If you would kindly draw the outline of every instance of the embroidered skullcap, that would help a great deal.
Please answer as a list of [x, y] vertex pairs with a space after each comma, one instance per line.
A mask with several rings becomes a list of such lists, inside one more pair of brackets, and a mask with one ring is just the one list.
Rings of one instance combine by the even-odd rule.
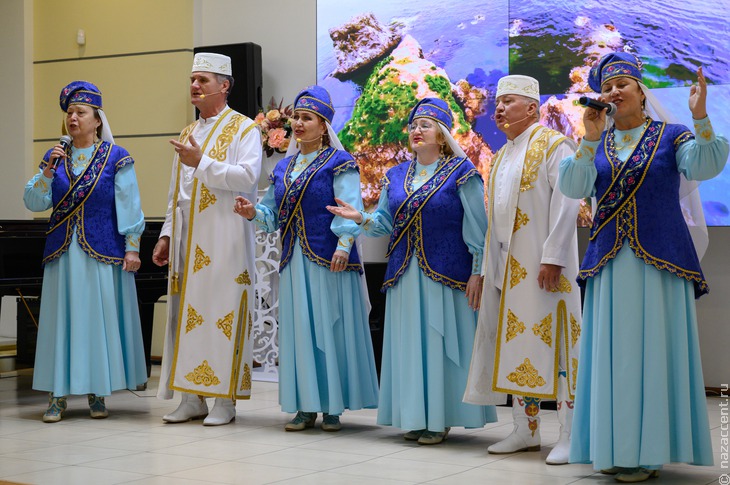
[[89, 106], [98, 109], [102, 109], [102, 98], [100, 90], [94, 84], [84, 81], [73, 81], [62, 89], [60, 96], [60, 107], [65, 113], [68, 109], [68, 106], [72, 104], [80, 104]]
[[538, 80], [529, 76], [521, 75], [509, 75], [502, 77], [499, 81], [495, 98], [505, 95], [520, 95], [540, 102], [540, 93]]
[[624, 52], [615, 52], [604, 55], [601, 59], [590, 71], [588, 82], [590, 88], [599, 93], [601, 92], [601, 86], [608, 80], [618, 77], [629, 77], [640, 82], [642, 80], [641, 69], [641, 65], [637, 57], [630, 53]]
[[332, 123], [335, 111], [332, 105], [331, 98], [327, 90], [317, 85], [312, 85], [301, 91], [297, 96], [294, 102], [294, 110], [305, 110], [320, 116], [330, 123]]
[[451, 130], [453, 123], [453, 119], [451, 111], [447, 103], [441, 99], [437, 98], [424, 98], [418, 102], [409, 115], [408, 124], [410, 125], [415, 119], [422, 118], [428, 118], [436, 121], [440, 123], [450, 130]]
[[192, 72], [207, 72], [230, 76], [232, 76], [232, 71], [231, 58], [225, 55], [214, 53], [199, 52], [195, 54], [192, 68]]

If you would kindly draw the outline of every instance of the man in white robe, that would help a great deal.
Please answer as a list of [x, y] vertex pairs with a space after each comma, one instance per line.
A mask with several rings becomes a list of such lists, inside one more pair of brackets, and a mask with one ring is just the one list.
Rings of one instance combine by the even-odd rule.
[[[252, 347], [251, 335], [255, 266], [255, 225], [233, 213], [234, 198], [239, 195], [255, 200], [261, 165], [261, 134], [252, 120], [228, 107], [227, 98], [233, 84], [230, 58], [219, 54], [197, 53], [194, 59], [190, 84], [191, 102], [200, 111], [200, 118], [184, 129], [178, 140], [169, 141], [175, 148], [166, 219], [153, 254], [154, 263], [161, 266], [169, 263], [168, 314], [158, 398], [171, 399], [175, 389], [182, 394], [181, 403], [175, 411], [163, 417], [163, 421], [172, 424], [205, 417], [203, 425], [225, 425], [235, 419], [235, 398], [249, 399], [251, 387]], [[215, 397], [215, 404], [209, 415], [205, 397]]]
[[581, 318], [580, 291], [575, 281], [578, 271], [576, 224], [579, 201], [566, 198], [558, 189], [558, 167], [561, 160], [574, 152], [575, 144], [561, 134], [539, 124], [539, 81], [527, 76], [511, 75], [502, 78], [498, 84], [495, 118], [498, 127], [507, 135], [508, 141], [495, 155], [488, 182], [489, 223], [483, 264], [484, 288], [468, 383], [464, 400], [476, 404], [504, 404], [507, 394], [512, 394], [514, 430], [506, 439], [490, 446], [487, 451], [497, 454], [540, 450], [539, 409], [541, 399], [557, 399], [558, 415], [561, 426], [560, 440], [548, 456], [547, 464], [563, 464], [568, 462], [570, 433]]

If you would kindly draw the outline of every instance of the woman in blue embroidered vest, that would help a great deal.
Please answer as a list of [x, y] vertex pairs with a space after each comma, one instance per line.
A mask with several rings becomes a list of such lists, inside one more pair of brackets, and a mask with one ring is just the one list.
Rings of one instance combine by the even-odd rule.
[[33, 384], [34, 389], [50, 392], [50, 405], [43, 417], [44, 422], [60, 422], [67, 405], [67, 394], [87, 394], [91, 418], [107, 418], [104, 397], [119, 389], [135, 389], [146, 382], [147, 376], [134, 276], [140, 266], [139, 247], [144, 221], [132, 158], [124, 148], [115, 145], [103, 111], [101, 93], [94, 84], [76, 80], [61, 90], [60, 103], [65, 115], [65, 127], [73, 142], [66, 150], [60, 143], [48, 151], [40, 164], [40, 171], [25, 186], [24, 203], [30, 211], [44, 211], [52, 208], [44, 254], [44, 275]]
[[480, 175], [450, 134], [453, 121], [449, 106], [439, 98], [424, 98], [411, 111], [408, 125], [410, 146], [415, 155], [413, 160], [390, 169], [385, 176], [377, 210], [370, 215], [338, 199], [339, 207], [328, 207], [333, 213], [359, 222], [368, 236], [390, 235], [389, 258], [383, 290], [387, 292], [380, 399], [377, 423], [409, 430], [403, 437], [425, 445], [442, 443], [452, 426], [476, 428], [497, 420], [495, 408], [491, 406], [476, 406], [462, 403], [476, 327], [482, 280], [480, 274], [486, 227], [483, 184]]
[[570, 461], [593, 464], [596, 469], [615, 474], [618, 481], [635, 482], [657, 476], [662, 465], [674, 461], [706, 466], [713, 463], [696, 321], [695, 299], [709, 291], [699, 263], [706, 230], [694, 180], [708, 180], [721, 172], [728, 158], [728, 140], [714, 134], [706, 112], [707, 86], [701, 67], [698, 71], [698, 84], [690, 88], [689, 103], [697, 139], [686, 126], [672, 123], [652, 93], [641, 82], [640, 62], [631, 54], [622, 52], [607, 54], [590, 72], [589, 85], [605, 101], [617, 105], [612, 125], [606, 122], [605, 110], [586, 109], [584, 116], [585, 135], [576, 155], [561, 161], [559, 186], [571, 198], [594, 197], [597, 203], [589, 244], [578, 279], [586, 287], [581, 352], [581, 367], [578, 375]]
[[378, 399], [378, 385], [368, 319], [367, 297], [357, 247], [353, 244], [361, 229], [353, 222], [332, 216], [324, 206], [341, 197], [357, 207], [362, 207], [358, 167], [351, 155], [345, 152], [330, 124], [335, 113], [328, 92], [319, 86], [310, 86], [298, 94], [294, 104], [292, 127], [297, 144], [291, 143], [286, 157], [277, 163], [270, 177], [271, 184], [265, 197], [255, 206], [243, 197], [237, 197], [234, 210], [268, 232], [280, 230], [282, 244], [279, 296], [279, 399], [283, 411], [298, 414], [284, 427], [288, 431], [300, 431], [314, 426], [319, 411], [323, 413], [321, 428], [326, 431], [338, 431], [341, 427], [339, 418], [345, 409], [376, 408]]

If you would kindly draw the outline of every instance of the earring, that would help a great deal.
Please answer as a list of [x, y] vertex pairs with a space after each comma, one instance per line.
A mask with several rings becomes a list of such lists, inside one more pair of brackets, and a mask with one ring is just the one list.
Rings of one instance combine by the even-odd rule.
[[444, 145], [446, 144], [440, 144], [440, 150], [439, 148], [440, 157], [443, 158], [445, 154], [444, 151]]

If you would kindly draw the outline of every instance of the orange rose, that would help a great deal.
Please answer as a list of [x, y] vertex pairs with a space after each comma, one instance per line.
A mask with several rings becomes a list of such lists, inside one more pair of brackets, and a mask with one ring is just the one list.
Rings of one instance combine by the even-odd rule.
[[263, 112], [259, 112], [256, 116], [254, 120], [255, 123], [261, 125], [262, 122], [265, 118], [265, 116]]
[[272, 109], [274, 110], [270, 110], [266, 115], [266, 118], [270, 121], [276, 121], [281, 117], [281, 113], [276, 109]]
[[286, 131], [280, 128], [276, 128], [268, 131], [268, 145], [273, 148], [280, 148], [280, 146], [286, 137]]
[[287, 150], [291, 140], [290, 138], [284, 138], [280, 144], [278, 148], [278, 149], [282, 151], [286, 151]]

